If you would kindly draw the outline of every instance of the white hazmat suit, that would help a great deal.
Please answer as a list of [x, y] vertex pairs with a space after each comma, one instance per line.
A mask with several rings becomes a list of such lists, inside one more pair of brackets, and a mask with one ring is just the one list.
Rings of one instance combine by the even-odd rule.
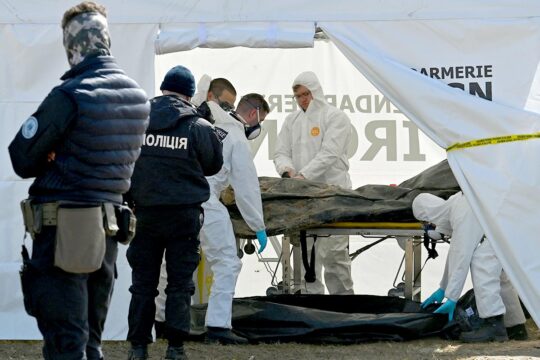
[[237, 255], [237, 249], [236, 240], [228, 210], [219, 200], [221, 192], [230, 184], [234, 191], [236, 204], [244, 220], [254, 232], [265, 230], [261, 196], [257, 173], [251, 155], [249, 144], [242, 124], [233, 118], [215, 103], [209, 100], [208, 104], [214, 117], [216, 127], [227, 132], [226, 136], [223, 140], [223, 154], [224, 164], [219, 173], [207, 179], [210, 185], [211, 192], [210, 199], [202, 205], [205, 212], [205, 221], [201, 231], [201, 246], [214, 276], [214, 280], [211, 289], [206, 316], [206, 326], [225, 328], [231, 328], [231, 306], [237, 280], [242, 264]]
[[[214, 101], [207, 102], [213, 117], [216, 129], [222, 138], [223, 148], [223, 165], [221, 169], [216, 175], [206, 178], [210, 186], [210, 197], [208, 201], [202, 204], [204, 211], [204, 222], [200, 235], [201, 248], [208, 264], [213, 274], [213, 281], [208, 302], [205, 325], [211, 327], [231, 329], [232, 305], [237, 280], [242, 264], [238, 256], [236, 239], [228, 210], [219, 200], [222, 190], [231, 185], [234, 191], [236, 204], [244, 220], [254, 232], [264, 231], [265, 227], [260, 189], [257, 173], [254, 165], [248, 140], [245, 134], [244, 126], [237, 120], [233, 118]], [[207, 75], [203, 75], [197, 86], [198, 93], [192, 98], [192, 103], [198, 106], [205, 100], [209, 89], [211, 78]], [[165, 295], [163, 289], [159, 289], [160, 293], [156, 300], [157, 307], [156, 320], [161, 321], [164, 317]], [[165, 270], [162, 266], [160, 285], [166, 276]]]
[[[303, 72], [294, 80], [293, 85], [302, 85], [310, 91], [313, 98], [305, 111], [301, 109], [287, 116], [279, 134], [274, 157], [274, 163], [277, 171], [280, 175], [292, 169], [295, 173], [303, 175], [306, 179], [339, 186], [350, 189], [352, 186], [348, 172], [349, 166], [346, 150], [350, 140], [352, 128], [349, 118], [340, 110], [332, 106], [326, 102], [319, 80], [313, 72]], [[324, 293], [324, 287], [320, 279], [323, 265], [325, 270], [324, 277], [326, 285], [330, 294], [353, 294], [353, 284], [351, 274], [351, 262], [348, 251], [349, 236], [334, 236], [318, 240], [316, 244], [315, 271], [317, 279], [315, 283], [306, 283], [307, 293]], [[308, 250], [312, 246], [308, 241]]]
[[477, 220], [467, 200], [461, 191], [451, 196], [447, 201], [433, 195], [425, 193], [418, 195], [414, 200], [412, 206], [414, 215], [418, 220], [433, 223], [436, 227], [436, 231], [451, 237], [451, 243], [448, 253], [443, 276], [439, 287], [445, 291], [445, 297], [457, 302], [461, 294], [470, 266], [477, 307], [481, 318], [485, 318], [505, 314], [504, 321], [506, 327], [524, 323], [525, 319], [517, 294], [515, 290], [502, 270], [502, 267], [488, 241], [484, 239], [484, 232]]

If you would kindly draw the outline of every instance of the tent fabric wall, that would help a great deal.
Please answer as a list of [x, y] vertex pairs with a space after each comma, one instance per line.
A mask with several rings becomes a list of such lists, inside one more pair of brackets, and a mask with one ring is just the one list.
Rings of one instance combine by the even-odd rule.
[[[324, 23], [320, 24], [336, 45], [367, 78], [430, 137], [442, 147], [447, 148], [454, 143], [506, 135], [540, 133], [540, 114], [523, 110], [531, 91], [529, 81], [524, 84], [501, 80], [496, 86], [521, 95], [510, 99], [488, 101], [469, 95], [442, 82], [423, 75], [410, 68], [426, 66], [427, 58], [423, 63], [411, 63], [389, 50], [399, 39], [396, 35], [390, 42], [385, 35], [419, 31], [411, 37], [419, 40], [414, 45], [420, 52], [425, 49], [421, 35], [428, 28], [439, 37], [438, 46], [446, 45], [448, 54], [461, 53], [464, 61], [468, 61], [470, 50], [478, 47], [486, 57], [482, 60], [472, 58], [482, 64], [490, 63], [490, 52], [498, 51], [498, 56], [507, 64], [499, 70], [509, 74], [521, 74], [531, 81], [536, 75], [536, 67], [540, 60], [540, 52], [536, 44], [540, 43], [540, 18], [506, 20], [502, 23], [469, 21], [454, 30], [456, 41], [443, 30], [447, 24], [439, 22], [421, 26], [415, 23], [408, 23], [380, 24], [346, 24]], [[535, 321], [540, 324], [540, 259], [532, 249], [538, 249], [536, 236], [540, 231], [537, 207], [539, 201], [540, 169], [535, 166], [540, 149], [540, 140], [531, 140], [468, 148], [449, 152], [448, 159], [457, 179], [510, 278]], [[460, 36], [460, 32], [472, 27], [474, 32], [485, 36], [493, 35], [490, 44], [477, 43], [477, 37]], [[515, 58], [513, 47], [527, 48], [527, 45], [534, 45], [525, 62]], [[507, 36], [498, 36], [494, 28]], [[441, 65], [435, 61], [427, 64]]]
[[[331, 22], [354, 21], [432, 19], [468, 19], [507, 18], [538, 16], [540, 12], [540, 2], [533, 0], [428, 0], [363, 0], [360, 5], [355, 0], [336, 0], [332, 1], [318, 0], [275, 0], [270, 2], [258, 0], [226, 0], [218, 2], [214, 0], [162, 0], [158, 1], [134, 0], [125, 1], [115, 0], [100, 0], [108, 9], [110, 23], [134, 24], [199, 23], [228, 22], [233, 28], [238, 22], [277, 21], [308, 21], [313, 22], [322, 21]], [[64, 11], [69, 7], [81, 1], [75, 0], [1, 0], [0, 5], [0, 23], [51, 24], [58, 24]]]
[[[166, 30], [165, 24], [210, 24], [207, 28], [223, 26], [233, 33], [247, 22], [261, 27], [255, 33], [264, 34], [276, 23], [309, 22], [323, 27], [335, 43], [358, 68], [367, 77], [427, 134], [443, 148], [457, 142], [492, 136], [540, 131], [538, 116], [521, 109], [538, 110], [538, 62], [540, 2], [533, 0], [454, 1], [396, 0], [366, 0], [359, 6], [353, 0], [319, 1], [275, 1], [227, 0], [218, 9], [214, 0], [164, 0], [152, 3], [141, 0], [124, 1], [102, 0], [109, 10], [114, 54], [123, 68], [142, 85], [150, 95], [154, 95], [154, 43], [160, 26]], [[449, 162], [504, 265], [536, 322], [540, 324], [540, 268], [534, 236], [539, 233], [540, 223], [535, 219], [539, 180], [536, 157], [539, 145], [538, 139], [449, 152]], [[0, 145], [4, 150], [22, 122], [28, 117], [67, 68], [58, 25], [62, 12], [79, 1], [1, 0], [0, 5], [0, 114], [1, 118]], [[22, 224], [18, 212], [18, 201], [24, 197], [29, 183], [15, 177], [6, 150], [1, 154], [0, 193], [3, 205], [0, 209], [0, 231], [5, 239], [0, 256], [0, 282], [5, 290], [0, 293], [0, 323], [11, 325], [0, 327], [0, 338], [35, 338], [39, 336], [31, 318], [24, 315], [17, 277]], [[411, 70], [411, 66], [445, 66], [445, 56], [453, 57], [453, 62], [468, 59], [477, 64], [484, 52], [498, 62], [497, 69], [507, 77], [489, 102], [470, 96]], [[125, 298], [114, 296], [104, 338], [120, 338], [125, 330], [127, 306]], [[129, 279], [120, 279], [115, 293], [126, 293]], [[250, 46], [251, 37], [247, 36], [234, 45]], [[191, 45], [175, 44], [166, 47], [188, 48], [195, 44], [192, 37]], [[526, 56], [515, 56], [526, 51]], [[443, 52], [438, 46], [447, 46]], [[442, 57], [432, 63], [430, 59]], [[431, 42], [421, 41], [431, 37]], [[181, 36], [178, 41], [187, 41]]]

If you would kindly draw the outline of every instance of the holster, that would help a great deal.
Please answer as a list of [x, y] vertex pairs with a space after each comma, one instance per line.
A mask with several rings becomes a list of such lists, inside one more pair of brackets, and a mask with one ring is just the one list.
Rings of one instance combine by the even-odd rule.
[[133, 212], [129, 207], [124, 205], [115, 206], [116, 221], [118, 226], [118, 230], [114, 239], [120, 243], [125, 245], [129, 244], [134, 237], [136, 232], [136, 218]]
[[21, 268], [19, 272], [21, 284], [21, 288], [23, 296], [23, 300], [25, 311], [31, 316], [35, 316], [34, 305], [31, 294], [31, 289], [33, 285], [34, 280], [36, 271], [30, 263], [29, 255], [27, 249], [23, 244], [21, 253], [23, 261]]

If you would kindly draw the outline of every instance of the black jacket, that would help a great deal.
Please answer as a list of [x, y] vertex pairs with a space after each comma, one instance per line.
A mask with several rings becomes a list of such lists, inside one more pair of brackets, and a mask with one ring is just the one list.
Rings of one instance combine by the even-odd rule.
[[[12, 163], [16, 173], [22, 177], [37, 177], [28, 192], [39, 202], [62, 200], [122, 202], [122, 196], [129, 188], [135, 161], [138, 157], [147, 125], [150, 105], [144, 91], [118, 67], [112, 56], [90, 56], [62, 76], [63, 83], [52, 90], [34, 114], [25, 123], [9, 147]], [[47, 157], [53, 151], [55, 155], [54, 161], [47, 161]]]
[[172, 205], [177, 206], [197, 206], [209, 199], [209, 186], [205, 177], [217, 174], [223, 165], [222, 145], [212, 125], [204, 119], [200, 118], [195, 108], [189, 103], [175, 96], [167, 95], [151, 99], [151, 106], [150, 123], [143, 143], [141, 155], [137, 161], [132, 179], [132, 186], [129, 193], [129, 197], [137, 207], [160, 206]]

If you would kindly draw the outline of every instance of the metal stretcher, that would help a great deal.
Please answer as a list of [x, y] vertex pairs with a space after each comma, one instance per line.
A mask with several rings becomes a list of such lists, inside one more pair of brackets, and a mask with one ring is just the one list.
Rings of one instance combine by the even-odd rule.
[[[421, 295], [421, 251], [424, 232], [420, 223], [368, 222], [339, 222], [305, 230], [300, 232], [300, 238], [317, 236], [317, 241], [325, 241], [324, 237], [335, 235], [358, 235], [367, 238], [378, 238], [379, 240], [368, 246], [370, 247], [388, 238], [406, 238], [405, 250], [404, 293], [404, 298], [420, 301]], [[291, 243], [288, 236], [283, 236], [281, 247], [281, 253], [280, 260], [282, 268], [282, 293], [290, 293], [301, 287], [302, 273], [302, 255], [300, 246], [293, 246], [291, 263]]]

